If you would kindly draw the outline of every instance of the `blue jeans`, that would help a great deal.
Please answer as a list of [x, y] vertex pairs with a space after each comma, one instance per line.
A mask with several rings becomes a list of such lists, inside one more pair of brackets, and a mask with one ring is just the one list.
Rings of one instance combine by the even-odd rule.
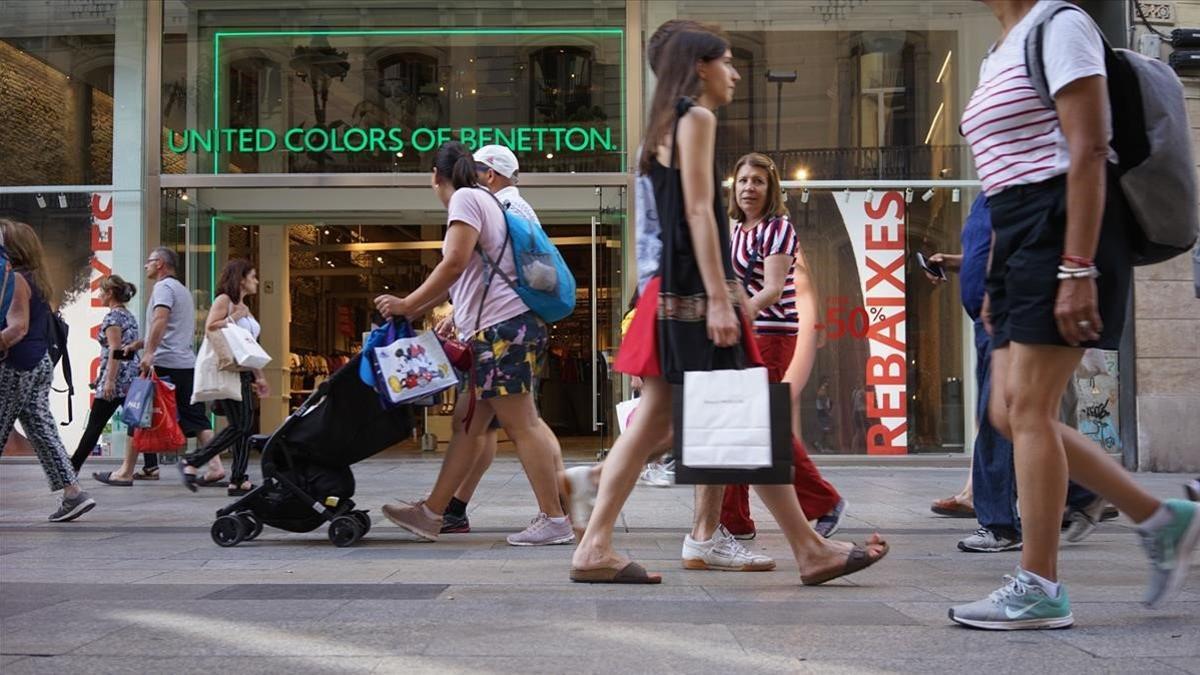
[[1012, 443], [993, 427], [988, 416], [988, 408], [991, 392], [991, 340], [980, 319], [974, 321], [974, 333], [977, 356], [976, 375], [979, 393], [976, 412], [978, 427], [973, 451], [974, 455], [972, 474], [974, 505], [980, 526], [988, 529], [1015, 532], [1019, 532], [1019, 523], [1016, 506], [1016, 490]]

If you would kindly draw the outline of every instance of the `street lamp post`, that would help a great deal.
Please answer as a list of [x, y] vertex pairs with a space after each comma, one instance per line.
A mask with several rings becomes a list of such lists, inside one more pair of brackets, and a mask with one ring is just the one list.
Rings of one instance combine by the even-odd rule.
[[780, 162], [781, 140], [782, 95], [782, 87], [784, 83], [790, 83], [796, 81], [798, 76], [797, 71], [786, 71], [768, 70], [766, 74], [767, 81], [777, 84], [776, 141], [775, 145], [776, 159]]

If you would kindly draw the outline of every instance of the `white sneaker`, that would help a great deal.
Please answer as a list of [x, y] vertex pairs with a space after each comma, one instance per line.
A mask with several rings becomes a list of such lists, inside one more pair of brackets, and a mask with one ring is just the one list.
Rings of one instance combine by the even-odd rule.
[[685, 536], [682, 554], [683, 568], [694, 570], [751, 571], [769, 571], [774, 569], [776, 565], [775, 561], [767, 556], [752, 553], [733, 537], [724, 526], [719, 526], [711, 540], [704, 542], [698, 542], [689, 535]]
[[540, 513], [524, 531], [508, 536], [507, 543], [513, 546], [543, 546], [574, 543], [575, 539], [569, 519], [565, 517], [556, 519], [548, 516], [544, 513]]
[[561, 490], [567, 497], [567, 501], [570, 512], [569, 516], [576, 535], [582, 537], [595, 505], [595, 501], [598, 491], [598, 486], [593, 483], [591, 476], [591, 466], [576, 466], [565, 470]]
[[639, 484], [657, 487], [670, 487], [674, 481], [667, 477], [665, 469], [659, 464], [647, 464], [643, 471], [639, 477]]

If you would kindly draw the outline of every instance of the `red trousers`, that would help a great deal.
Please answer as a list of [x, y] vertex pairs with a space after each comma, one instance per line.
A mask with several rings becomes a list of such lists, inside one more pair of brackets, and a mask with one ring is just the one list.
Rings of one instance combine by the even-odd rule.
[[[802, 509], [807, 518], [814, 519], [832, 511], [841, 498], [836, 489], [823, 478], [799, 439], [793, 438], [793, 459], [794, 465], [793, 484]], [[733, 534], [748, 534], [755, 531], [755, 525], [750, 515], [749, 504], [749, 487], [745, 485], [727, 485], [724, 493], [720, 522]], [[781, 382], [795, 349], [796, 337], [792, 335], [756, 335], [756, 340], [771, 382]]]

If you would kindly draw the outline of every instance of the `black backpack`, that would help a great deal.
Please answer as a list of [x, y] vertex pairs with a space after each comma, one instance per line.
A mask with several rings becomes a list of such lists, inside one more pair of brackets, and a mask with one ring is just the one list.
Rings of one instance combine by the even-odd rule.
[[66, 390], [53, 389], [56, 393], [68, 393], [67, 403], [68, 417], [66, 421], [61, 422], [61, 426], [68, 426], [73, 420], [73, 402], [74, 390], [71, 366], [69, 358], [68, 344], [69, 326], [60, 313], [51, 311], [48, 315], [48, 325], [47, 330], [48, 352], [52, 362], [52, 366], [56, 366], [62, 361], [64, 379], [66, 383]]

